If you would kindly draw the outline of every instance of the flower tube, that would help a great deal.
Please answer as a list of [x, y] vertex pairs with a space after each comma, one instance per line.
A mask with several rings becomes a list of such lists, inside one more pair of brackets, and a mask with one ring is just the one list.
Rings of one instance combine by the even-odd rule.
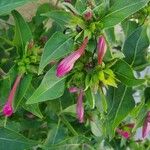
[[3, 108], [3, 114], [8, 117], [12, 115], [13, 113], [13, 109], [12, 105], [16, 91], [21, 79], [22, 75], [21, 75], [17, 76], [17, 77], [13, 86], [11, 90], [7, 101]]
[[86, 37], [83, 42], [81, 46], [80, 46], [78, 50], [75, 51], [68, 56], [66, 57], [59, 63], [57, 67], [57, 71], [56, 73], [57, 77], [61, 77], [65, 75], [72, 70], [73, 67], [75, 62], [79, 59], [84, 52], [88, 42], [88, 37]]

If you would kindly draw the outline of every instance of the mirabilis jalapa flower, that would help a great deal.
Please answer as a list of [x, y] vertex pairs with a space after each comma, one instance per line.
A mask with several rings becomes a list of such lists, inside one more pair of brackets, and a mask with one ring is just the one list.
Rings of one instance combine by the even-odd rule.
[[79, 89], [75, 87], [71, 87], [70, 89], [69, 87], [69, 91], [70, 93], [74, 93], [78, 92], [78, 97], [77, 101], [76, 110], [77, 117], [80, 123], [83, 123], [84, 121], [84, 112], [83, 99], [84, 91], [81, 89]]
[[57, 77], [61, 77], [65, 75], [72, 70], [73, 67], [75, 63], [81, 56], [81, 54], [82, 56], [84, 52], [88, 42], [88, 37], [85, 37], [85, 38], [82, 44], [79, 48], [79, 49], [75, 51], [68, 56], [63, 59], [58, 65], [57, 67], [57, 71], [56, 73]]
[[148, 111], [143, 125], [142, 132], [142, 138], [145, 138], [148, 134], [149, 132], [150, 134], [150, 111]]
[[3, 108], [3, 113], [6, 117], [10, 117], [13, 113], [13, 106], [12, 106], [14, 98], [16, 91], [21, 79], [22, 75], [18, 75], [12, 88], [9, 94], [8, 100], [7, 101]]

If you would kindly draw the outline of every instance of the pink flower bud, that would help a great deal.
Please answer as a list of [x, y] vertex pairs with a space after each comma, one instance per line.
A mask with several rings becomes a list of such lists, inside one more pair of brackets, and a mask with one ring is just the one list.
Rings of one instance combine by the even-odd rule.
[[83, 89], [82, 91], [81, 89], [78, 97], [76, 109], [77, 115], [77, 117], [80, 123], [83, 123], [84, 119], [84, 113], [83, 100]]
[[17, 88], [18, 84], [19, 85], [22, 75], [21, 75], [17, 76], [17, 77], [13, 86], [11, 90], [7, 101], [3, 108], [3, 114], [8, 117], [12, 115], [13, 113], [13, 109], [12, 105], [14, 98]]
[[92, 19], [93, 15], [91, 11], [87, 11], [84, 15], [84, 19], [87, 21]]
[[102, 61], [107, 49], [107, 47], [105, 39], [102, 35], [101, 37], [99, 37], [97, 46], [98, 50], [98, 63], [99, 65], [102, 64]]
[[12, 115], [13, 113], [13, 109], [11, 105], [11, 104], [8, 103], [4, 105], [6, 106], [3, 107], [3, 114], [8, 117]]
[[71, 0], [64, 0], [64, 2], [71, 3]]
[[130, 138], [130, 134], [126, 131], [121, 130], [123, 129], [116, 129], [117, 133], [119, 134], [126, 139]]
[[145, 119], [144, 124], [142, 130], [142, 137], [145, 138], [148, 134], [150, 131], [150, 110], [149, 112], [148, 110], [147, 115]]
[[75, 93], [79, 91], [80, 90], [76, 87], [70, 87], [69, 90], [70, 93]]
[[57, 72], [56, 73], [57, 77], [61, 77], [65, 75], [72, 70], [73, 67], [75, 63], [81, 56], [84, 52], [88, 42], [88, 37], [86, 37], [83, 42], [81, 46], [80, 46], [78, 50], [75, 51], [65, 58], [60, 62], [57, 68]]

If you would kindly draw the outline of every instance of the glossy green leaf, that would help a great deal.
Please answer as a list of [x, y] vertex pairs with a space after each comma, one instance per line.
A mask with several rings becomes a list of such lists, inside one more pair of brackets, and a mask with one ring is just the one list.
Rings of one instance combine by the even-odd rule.
[[58, 98], [63, 95], [64, 91], [65, 83], [65, 77], [61, 78], [56, 77], [56, 67], [51, 68], [48, 72], [47, 72], [42, 81], [40, 85], [35, 91], [29, 99], [28, 98], [27, 104], [31, 104], [41, 102], [48, 100], [52, 100]]
[[117, 127], [126, 116], [131, 112], [135, 105], [134, 100], [132, 96], [132, 89], [122, 85], [118, 85], [118, 88], [110, 88], [108, 91], [107, 96], [108, 110], [109, 110], [107, 115], [106, 116], [105, 125], [106, 123], [106, 130], [107, 134], [111, 137], [114, 136], [115, 130]]
[[128, 86], [136, 86], [141, 84], [145, 82], [145, 79], [136, 79], [133, 73], [133, 69], [131, 68], [129, 64], [122, 60], [118, 60], [120, 61], [117, 61], [115, 65], [113, 67], [114, 73], [116, 74], [117, 78], [118, 79], [123, 83]]
[[24, 54], [25, 52], [25, 47], [28, 41], [29, 43], [32, 38], [33, 38], [32, 35], [31, 31], [28, 25], [20, 14], [16, 11], [12, 11], [12, 14], [14, 18], [15, 22], [15, 33], [13, 42], [16, 47], [17, 47], [19, 54]]
[[54, 61], [59, 59], [63, 57], [72, 51], [73, 47], [73, 41], [72, 37], [69, 37], [60, 32], [55, 32], [57, 33], [54, 33], [50, 39], [49, 39], [44, 48], [44, 53], [43, 51], [42, 57], [40, 63], [39, 72], [40, 74], [42, 70], [43, 70], [46, 65], [50, 63], [50, 61]]
[[18, 7], [23, 5], [29, 2], [32, 2], [34, 0], [0, 0], [0, 15], [4, 15], [9, 13], [11, 11], [17, 8]]
[[143, 26], [138, 28], [126, 39], [126, 41], [125, 42], [122, 50], [125, 55], [125, 61], [132, 65], [133, 67], [143, 65], [147, 63], [146, 54], [147, 52], [146, 51], [149, 45], [149, 40], [146, 33], [146, 29], [145, 26]]
[[124, 20], [126, 18], [139, 10], [145, 6], [149, 1], [150, 0], [115, 0], [112, 6], [110, 7], [109, 12], [100, 22], [103, 22], [103, 26], [104, 28], [108, 28], [112, 27], [117, 24]]
[[33, 146], [37, 146], [38, 144], [38, 142], [30, 140], [26, 138], [20, 134], [15, 132], [16, 131], [8, 130], [10, 129], [1, 128], [0, 131], [0, 149], [3, 150], [10, 150], [14, 149], [15, 150], [23, 150], [32, 148]]

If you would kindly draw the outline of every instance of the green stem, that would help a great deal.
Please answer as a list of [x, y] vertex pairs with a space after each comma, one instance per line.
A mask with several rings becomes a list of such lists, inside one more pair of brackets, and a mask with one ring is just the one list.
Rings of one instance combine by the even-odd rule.
[[60, 118], [61, 120], [67, 127], [74, 136], [78, 136], [78, 134], [72, 126], [67, 120], [65, 117], [66, 116], [60, 115]]
[[7, 121], [7, 117], [5, 117], [4, 122], [4, 127], [6, 127]]

